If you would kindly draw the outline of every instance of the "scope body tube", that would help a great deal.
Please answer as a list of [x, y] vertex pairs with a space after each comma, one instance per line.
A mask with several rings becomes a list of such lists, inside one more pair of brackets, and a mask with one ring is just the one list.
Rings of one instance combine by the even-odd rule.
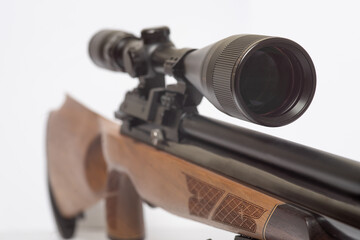
[[[263, 188], [259, 185], [260, 188], [266, 192], [306, 208], [324, 215], [329, 216], [359, 227], [359, 223], [349, 223], [348, 215], [341, 217], [339, 213], [343, 210], [342, 207], [346, 205], [360, 209], [360, 164], [354, 161], [322, 151], [289, 141], [251, 130], [231, 125], [198, 115], [188, 115], [183, 118], [181, 125], [181, 130], [185, 136], [184, 138], [192, 138], [197, 139], [207, 145], [218, 147], [248, 159], [246, 163], [278, 177], [303, 189], [311, 190], [301, 193], [291, 193], [287, 191], [287, 187], [283, 188], [277, 188], [278, 186]], [[312, 195], [312, 192], [344, 204], [337, 207], [332, 206], [327, 208], [326, 203]], [[219, 172], [223, 172], [222, 167], [226, 172], [231, 166], [224, 166], [220, 165]], [[360, 219], [359, 210], [358, 213], [353, 213], [356, 219]]]
[[243, 34], [232, 36], [200, 49], [177, 49], [172, 43], [155, 45], [149, 53], [151, 66], [158, 74], [167, 74], [166, 65], [174, 66], [179, 59], [183, 62], [174, 69], [191, 84], [218, 109], [233, 117], [263, 125], [274, 127], [286, 125], [298, 119], [308, 108], [314, 95], [316, 86], [316, 77], [315, 68], [309, 55], [300, 45], [288, 39], [268, 36]]
[[[261, 125], [274, 127], [286, 125], [296, 120], [306, 111], [314, 96], [316, 84], [315, 68], [309, 54], [299, 45], [291, 40], [277, 37], [254, 35], [233, 35], [201, 49], [177, 49], [170, 40], [168, 27], [142, 30], [140, 38], [126, 32], [109, 30], [101, 31], [92, 38], [89, 45], [90, 58], [100, 67], [115, 71], [126, 72], [131, 76], [140, 78], [141, 83], [136, 90], [129, 93], [122, 106], [130, 106], [131, 111], [120, 109], [119, 119], [126, 114], [142, 123], [121, 132], [152, 145], [150, 136], [154, 126], [165, 130], [165, 144], [156, 147], [189, 161], [229, 177], [284, 201], [351, 225], [360, 228], [360, 164], [345, 158], [254, 131], [234, 126], [194, 114], [185, 114], [181, 121], [183, 106], [196, 108], [200, 101], [183, 101], [183, 99], [198, 99], [198, 95], [205, 97], [221, 111], [231, 116]], [[169, 108], [178, 111], [178, 119], [167, 118], [167, 114], [159, 114], [153, 119], [143, 113], [145, 109], [152, 112], [155, 106], [161, 109]], [[165, 88], [162, 80], [165, 75], [173, 76], [180, 82], [177, 87]], [[160, 99], [149, 93], [158, 91], [159, 86], [164, 93]], [[177, 139], [180, 130], [182, 139]], [[161, 84], [153, 83], [158, 79]], [[174, 94], [179, 98], [171, 98]], [[168, 128], [174, 125], [173, 129]]]
[[316, 75], [314, 65], [308, 53], [297, 43], [285, 38], [259, 35], [247, 34], [234, 35], [199, 49], [185, 48], [177, 49], [169, 38], [170, 30], [166, 27], [143, 29], [140, 38], [122, 31], [104, 30], [94, 35], [89, 45], [89, 54], [94, 63], [100, 67], [115, 71], [125, 72], [134, 77], [139, 77], [144, 81], [150, 82], [157, 77], [167, 75], [174, 76], [177, 80], [191, 85], [221, 111], [231, 116], [258, 124], [273, 127], [283, 126], [296, 120], [304, 113], [309, 106], [314, 96], [316, 85]]

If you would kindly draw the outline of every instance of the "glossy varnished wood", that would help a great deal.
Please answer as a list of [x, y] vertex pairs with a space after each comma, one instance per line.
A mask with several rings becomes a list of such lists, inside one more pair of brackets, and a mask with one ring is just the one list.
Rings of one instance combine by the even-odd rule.
[[[47, 133], [47, 160], [50, 183], [52, 187], [54, 196], [60, 211], [66, 217], [73, 217], [80, 213], [85, 209], [91, 206], [105, 196], [106, 183], [107, 179], [107, 168], [100, 151], [102, 150], [99, 139], [100, 135], [99, 126], [99, 116], [85, 108], [68, 96], [63, 106], [58, 110], [51, 113], [48, 120]], [[106, 170], [104, 172], [104, 164]]]
[[101, 126], [106, 120], [84, 107], [73, 99], [68, 96], [63, 106], [58, 110], [51, 113], [49, 117], [47, 131], [47, 156], [49, 180], [56, 206], [64, 218], [73, 218], [102, 199], [106, 198], [107, 218], [107, 229], [109, 237], [113, 239], [142, 239], [144, 236], [144, 229], [142, 217], [142, 208], [139, 197], [132, 184], [126, 175], [110, 170], [105, 160], [101, 138]]
[[[242, 232], [247, 235], [258, 238], [262, 238], [264, 226], [266, 221], [273, 209], [282, 202], [234, 182], [224, 177], [202, 168], [169, 154], [139, 142], [131, 138], [124, 136], [118, 135], [118, 126], [108, 122], [104, 122], [102, 126], [104, 152], [107, 160], [111, 167], [121, 172], [125, 172], [129, 176], [142, 199], [177, 215], [188, 218], [237, 233]], [[218, 200], [211, 208], [207, 216], [202, 216], [199, 214], [191, 214], [191, 198], [200, 201], [206, 197], [207, 192], [202, 193], [191, 191], [187, 179], [190, 177], [205, 185], [203, 188], [213, 188], [223, 192], [222, 196]], [[226, 214], [244, 215], [244, 217], [249, 214], [239, 212], [236, 206], [230, 206], [230, 208], [224, 209], [229, 202], [224, 202], [226, 198], [239, 199], [236, 204], [252, 207], [257, 206], [263, 209], [260, 216], [253, 218], [256, 224], [254, 228], [243, 226], [241, 227], [232, 225], [229, 221], [223, 220]], [[221, 217], [215, 217], [219, 211], [225, 211]], [[200, 202], [199, 207], [204, 207]], [[254, 232], [246, 230], [250, 230], [255, 229]], [[231, 214], [230, 211], [236, 211]]]
[[108, 189], [107, 187], [108, 192], [106, 200], [106, 207], [107, 229], [108, 235], [112, 240], [125, 239], [143, 239], [145, 235], [143, 218], [142, 203], [140, 198], [128, 176], [114, 170], [109, 173]]
[[[76, 215], [102, 198], [106, 198], [108, 234], [112, 239], [141, 239], [144, 235], [141, 200], [162, 208], [176, 215], [191, 219], [219, 228], [236, 233], [240, 233], [259, 239], [287, 239], [280, 236], [286, 236], [286, 229], [277, 227], [278, 221], [286, 221], [286, 219], [278, 218], [272, 221], [272, 215], [281, 213], [277, 209], [283, 202], [245, 186], [230, 179], [128, 137], [119, 134], [119, 124], [103, 118], [84, 107], [73, 99], [68, 97], [61, 109], [52, 113], [49, 119], [47, 141], [49, 176], [55, 199], [63, 216], [71, 217]], [[296, 214], [291, 214], [297, 220]], [[294, 237], [290, 239], [303, 239]], [[305, 227], [302, 231], [308, 231]]]

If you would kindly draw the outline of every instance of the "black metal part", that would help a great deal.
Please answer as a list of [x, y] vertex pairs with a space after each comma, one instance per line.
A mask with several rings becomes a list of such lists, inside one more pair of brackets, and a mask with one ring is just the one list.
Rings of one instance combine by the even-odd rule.
[[[48, 188], [50, 199], [50, 201], [53, 212], [58, 230], [61, 236], [65, 239], [69, 239], [73, 237], [76, 229], [76, 222], [79, 217], [67, 218], [61, 215], [61, 214], [58, 208], [53, 194], [51, 186], [49, 180], [48, 182]], [[82, 217], [82, 214], [78, 215]]]
[[[119, 31], [102, 31], [95, 35], [90, 42], [89, 49], [91, 58], [98, 66], [112, 70], [126, 72], [131, 76], [142, 80], [138, 90], [146, 98], [149, 93], [148, 88], [141, 85], [155, 87], [151, 82], [166, 75], [173, 76], [180, 82], [185, 82], [188, 89], [194, 88], [190, 91], [204, 96], [221, 111], [234, 117], [266, 126], [282, 126], [294, 121], [302, 115], [311, 103], [315, 91], [316, 79], [315, 69], [310, 57], [302, 47], [289, 39], [258, 35], [237, 35], [226, 38], [202, 49], [176, 48], [169, 38], [170, 30], [166, 27], [144, 29], [141, 33], [141, 38], [137, 38], [130, 34]], [[254, 77], [254, 73], [263, 73]]]
[[317, 220], [323, 229], [325, 229], [330, 235], [335, 236], [339, 239], [344, 240], [358, 240], [360, 235], [360, 229], [358, 228], [353, 227], [333, 219], [327, 218], [322, 216], [318, 216]]
[[90, 41], [89, 46], [89, 53], [90, 57], [95, 64], [99, 67], [114, 71], [119, 71], [123, 72], [125, 71], [124, 67], [123, 56], [125, 46], [131, 41], [138, 40], [134, 35], [122, 31], [104, 30], [94, 35]]
[[[339, 225], [334, 225], [330, 223], [330, 219], [326, 219], [322, 216], [306, 211], [288, 204], [283, 204], [278, 206], [271, 216], [271, 217], [267, 223], [266, 228], [263, 234], [268, 240], [279, 239], [279, 232], [283, 232], [282, 239], [291, 240], [310, 240], [319, 239], [354, 240], [359, 238], [353, 238], [349, 232], [355, 230]], [[359, 233], [358, 229], [356, 233]]]
[[[294, 73], [304, 74], [305, 82], [298, 83], [307, 89], [294, 103], [297, 107], [288, 111], [299, 110], [291, 113], [291, 118], [282, 119], [278, 122], [271, 118], [261, 119], [248, 113], [244, 115], [244, 119], [270, 126], [279, 126], [294, 120], [302, 114], [310, 103], [315, 89], [315, 71], [310, 58], [302, 48], [289, 40], [263, 36], [234, 36], [199, 50], [189, 49], [176, 49], [169, 39], [169, 29], [165, 27], [144, 30], [140, 39], [132, 37], [125, 38], [121, 37], [121, 41], [102, 49], [111, 49], [111, 55], [116, 61], [100, 59], [99, 52], [92, 56], [92, 60], [106, 61], [96, 65], [111, 69], [115, 62], [115, 70], [124, 71], [141, 80], [137, 88], [127, 94], [115, 116], [123, 121], [121, 133], [151, 145], [248, 186], [301, 208], [326, 216], [360, 229], [360, 168], [359, 164], [347, 159], [264, 134], [241, 128], [199, 116], [196, 108], [204, 95], [209, 99], [221, 110], [231, 114], [231, 104], [224, 107], [221, 103], [230, 103], [224, 95], [222, 100], [218, 98], [223, 84], [231, 82], [235, 86], [234, 79], [241, 67], [239, 54], [250, 53], [244, 49], [238, 52], [240, 46], [246, 45], [248, 49], [256, 51], [273, 43], [284, 51], [292, 51], [287, 57], [296, 59], [299, 68]], [[178, 82], [174, 85], [165, 86], [164, 74], [176, 77]], [[228, 48], [231, 44], [235, 46], [234, 55]], [[226, 95], [238, 93], [234, 90], [230, 93], [227, 88]], [[216, 90], [210, 79], [218, 85]], [[230, 77], [222, 82], [223, 75]], [[231, 115], [240, 116], [239, 112]], [[296, 53], [303, 54], [301, 58]], [[99, 43], [92, 46], [98, 47]]]
[[[304, 113], [310, 104], [315, 93], [316, 79], [315, 67], [308, 53], [298, 44], [288, 39], [276, 37], [257, 35], [243, 35], [230, 36], [207, 47], [193, 51], [186, 56], [184, 73], [188, 80], [216, 107], [221, 111], [231, 116], [244, 120], [271, 127], [283, 126], [296, 120]], [[260, 108], [267, 111], [261, 112], [254, 110]], [[279, 54], [269, 54], [275, 51]], [[259, 57], [259, 53], [266, 58]], [[268, 48], [272, 51], [264, 51]], [[254, 57], [256, 61], [251, 61]]]
[[[334, 199], [331, 195], [323, 194], [310, 186], [301, 186], [296, 183], [296, 174], [284, 171], [268, 165], [256, 159], [205, 141], [182, 134], [182, 140], [178, 143], [171, 141], [163, 141], [156, 145], [157, 148], [165, 151], [195, 164], [199, 166], [210, 170], [233, 180], [288, 203], [309, 211], [328, 217], [355, 227], [360, 228], [360, 212], [359, 203], [349, 202]], [[121, 129], [122, 133], [150, 145], [154, 146], [150, 134], [154, 126], [147, 124], [142, 124], [128, 131], [124, 128]], [[211, 129], [206, 130], [211, 132]]]
[[[175, 85], [170, 85], [165, 88], [155, 88], [151, 89], [147, 99], [143, 98], [137, 91], [127, 93], [124, 101], [121, 105], [119, 110], [115, 112], [115, 116], [123, 121], [121, 129], [123, 133], [127, 132], [128, 134], [132, 131], [137, 131], [136, 128], [149, 127], [154, 130], [161, 129], [161, 131], [157, 131], [157, 136], [161, 136], [161, 141], [165, 140], [178, 142], [180, 138], [179, 125], [184, 114], [197, 113], [197, 109], [196, 107], [200, 102], [202, 96], [195, 91], [192, 87], [188, 88], [184, 82], [179, 82]], [[149, 130], [148, 135], [154, 137]], [[153, 143], [157, 142], [159, 141], [153, 138]]]
[[252, 238], [245, 235], [240, 234], [235, 236], [234, 240], [257, 240], [254, 238]]
[[[142, 31], [141, 37], [141, 41], [134, 41], [128, 44], [126, 52], [124, 55], [124, 68], [132, 77], [139, 77], [140, 82], [137, 88], [126, 94], [125, 98], [118, 111], [115, 112], [115, 117], [123, 120], [122, 132], [130, 132], [135, 128], [150, 124], [155, 131], [150, 133], [153, 138], [154, 146], [165, 139], [175, 141], [180, 139], [178, 129], [182, 116], [187, 113], [197, 113], [196, 106], [200, 103], [202, 96], [197, 89], [188, 83], [181, 70], [183, 67], [183, 60], [186, 55], [193, 50], [189, 49], [175, 49], [169, 38], [170, 30], [166, 27], [160, 28], [146, 29]], [[164, 77], [165, 73], [174, 77], [178, 80], [177, 84], [165, 86], [165, 81]]]
[[267, 166], [276, 174], [286, 180], [341, 201], [360, 206], [360, 163], [312, 148], [268, 135], [262, 133], [247, 129], [224, 123], [194, 114], [185, 116], [181, 125], [182, 131], [189, 136], [197, 138], [203, 141], [229, 150], [256, 160]]

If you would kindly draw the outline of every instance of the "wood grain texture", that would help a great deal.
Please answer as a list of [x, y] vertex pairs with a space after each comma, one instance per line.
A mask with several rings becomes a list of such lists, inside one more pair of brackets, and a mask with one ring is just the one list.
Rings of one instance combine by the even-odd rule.
[[87, 109], [69, 96], [61, 109], [52, 113], [49, 119], [47, 141], [49, 175], [55, 198], [63, 215], [70, 217], [74, 216], [102, 198], [107, 198], [108, 226], [108, 233], [113, 239], [123, 236], [134, 239], [143, 237], [142, 211], [140, 199], [180, 216], [191, 219], [219, 228], [236, 233], [240, 233], [259, 239], [265, 239], [264, 230], [270, 216], [282, 202], [225, 177], [125, 136], [119, 135], [119, 125], [100, 116]]
[[143, 217], [142, 202], [133, 185], [127, 175], [115, 171], [109, 172], [108, 191], [108, 195], [106, 199], [106, 207], [107, 229], [108, 236], [112, 239], [116, 240], [119, 239], [143, 239], [145, 235]]
[[[73, 217], [80, 213], [85, 209], [91, 206], [105, 196], [106, 183], [103, 178], [107, 179], [107, 168], [103, 158], [99, 159], [94, 156], [101, 156], [102, 146], [96, 145], [101, 143], [95, 139], [100, 138], [99, 123], [100, 116], [88, 110], [71, 98], [67, 97], [66, 101], [60, 109], [51, 113], [48, 120], [47, 133], [47, 160], [49, 176], [49, 180], [52, 187], [54, 196], [60, 211], [66, 217]], [[106, 172], [103, 171], [105, 164]]]
[[[104, 151], [108, 164], [119, 171], [124, 172], [129, 176], [138, 192], [141, 197], [152, 204], [160, 207], [176, 215], [188, 218], [230, 231], [237, 233], [242, 233], [252, 237], [262, 238], [264, 226], [267, 219], [273, 208], [282, 202], [246, 187], [231, 180], [169, 154], [139, 142], [128, 137], [119, 135], [117, 130], [118, 126], [106, 122], [102, 126], [103, 128], [102, 135]], [[224, 192], [224, 193], [214, 205], [208, 209], [210, 213], [199, 216], [191, 212], [192, 207], [189, 203], [189, 199], [197, 199], [201, 201], [206, 197], [206, 193], [202, 194], [199, 192], [189, 191], [187, 180], [187, 175], [193, 177], [207, 184], [208, 192], [210, 186]], [[228, 219], [231, 215], [233, 219], [253, 219], [254, 226], [249, 226], [238, 224], [231, 224]], [[261, 206], [262, 212], [258, 218], [252, 218], [247, 211], [254, 212], [251, 209], [254, 205]], [[242, 199], [242, 201], [234, 203], [233, 202], [223, 203], [224, 199], [229, 194]], [[224, 211], [222, 216], [215, 220], [211, 219], [219, 207]], [[250, 204], [246, 206], [245, 201]], [[225, 206], [226, 204], [227, 209], [223, 210]]]
[[103, 198], [106, 198], [107, 218], [107, 229], [109, 237], [113, 239], [144, 239], [144, 229], [141, 200], [138, 195], [128, 177], [123, 174], [112, 171], [108, 167], [104, 155], [101, 137], [101, 123], [108, 121], [89, 110], [70, 97], [67, 97], [66, 101], [60, 109], [51, 113], [49, 117], [47, 129], [47, 157], [49, 181], [52, 189], [55, 202], [62, 216], [68, 218], [73, 218]]

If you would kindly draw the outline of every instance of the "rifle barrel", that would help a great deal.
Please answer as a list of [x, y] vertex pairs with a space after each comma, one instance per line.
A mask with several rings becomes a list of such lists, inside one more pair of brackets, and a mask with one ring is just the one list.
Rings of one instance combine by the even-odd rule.
[[[247, 164], [261, 169], [286, 181], [324, 196], [330, 199], [336, 200], [359, 208], [360, 204], [360, 164], [349, 159], [335, 155], [286, 140], [251, 130], [218, 121], [195, 114], [184, 116], [181, 125], [181, 129], [185, 136], [201, 141], [212, 146], [221, 148], [241, 156], [248, 160]], [[299, 202], [298, 194], [291, 196], [291, 194], [278, 191], [277, 192], [272, 189], [262, 189], [269, 193], [288, 200], [301, 206], [318, 212], [325, 215], [335, 215], [331, 212], [336, 209], [320, 210], [314, 208], [314, 199], [310, 194]], [[336, 211], [342, 211], [341, 207]], [[223, 166], [225, 168], [232, 166]]]

